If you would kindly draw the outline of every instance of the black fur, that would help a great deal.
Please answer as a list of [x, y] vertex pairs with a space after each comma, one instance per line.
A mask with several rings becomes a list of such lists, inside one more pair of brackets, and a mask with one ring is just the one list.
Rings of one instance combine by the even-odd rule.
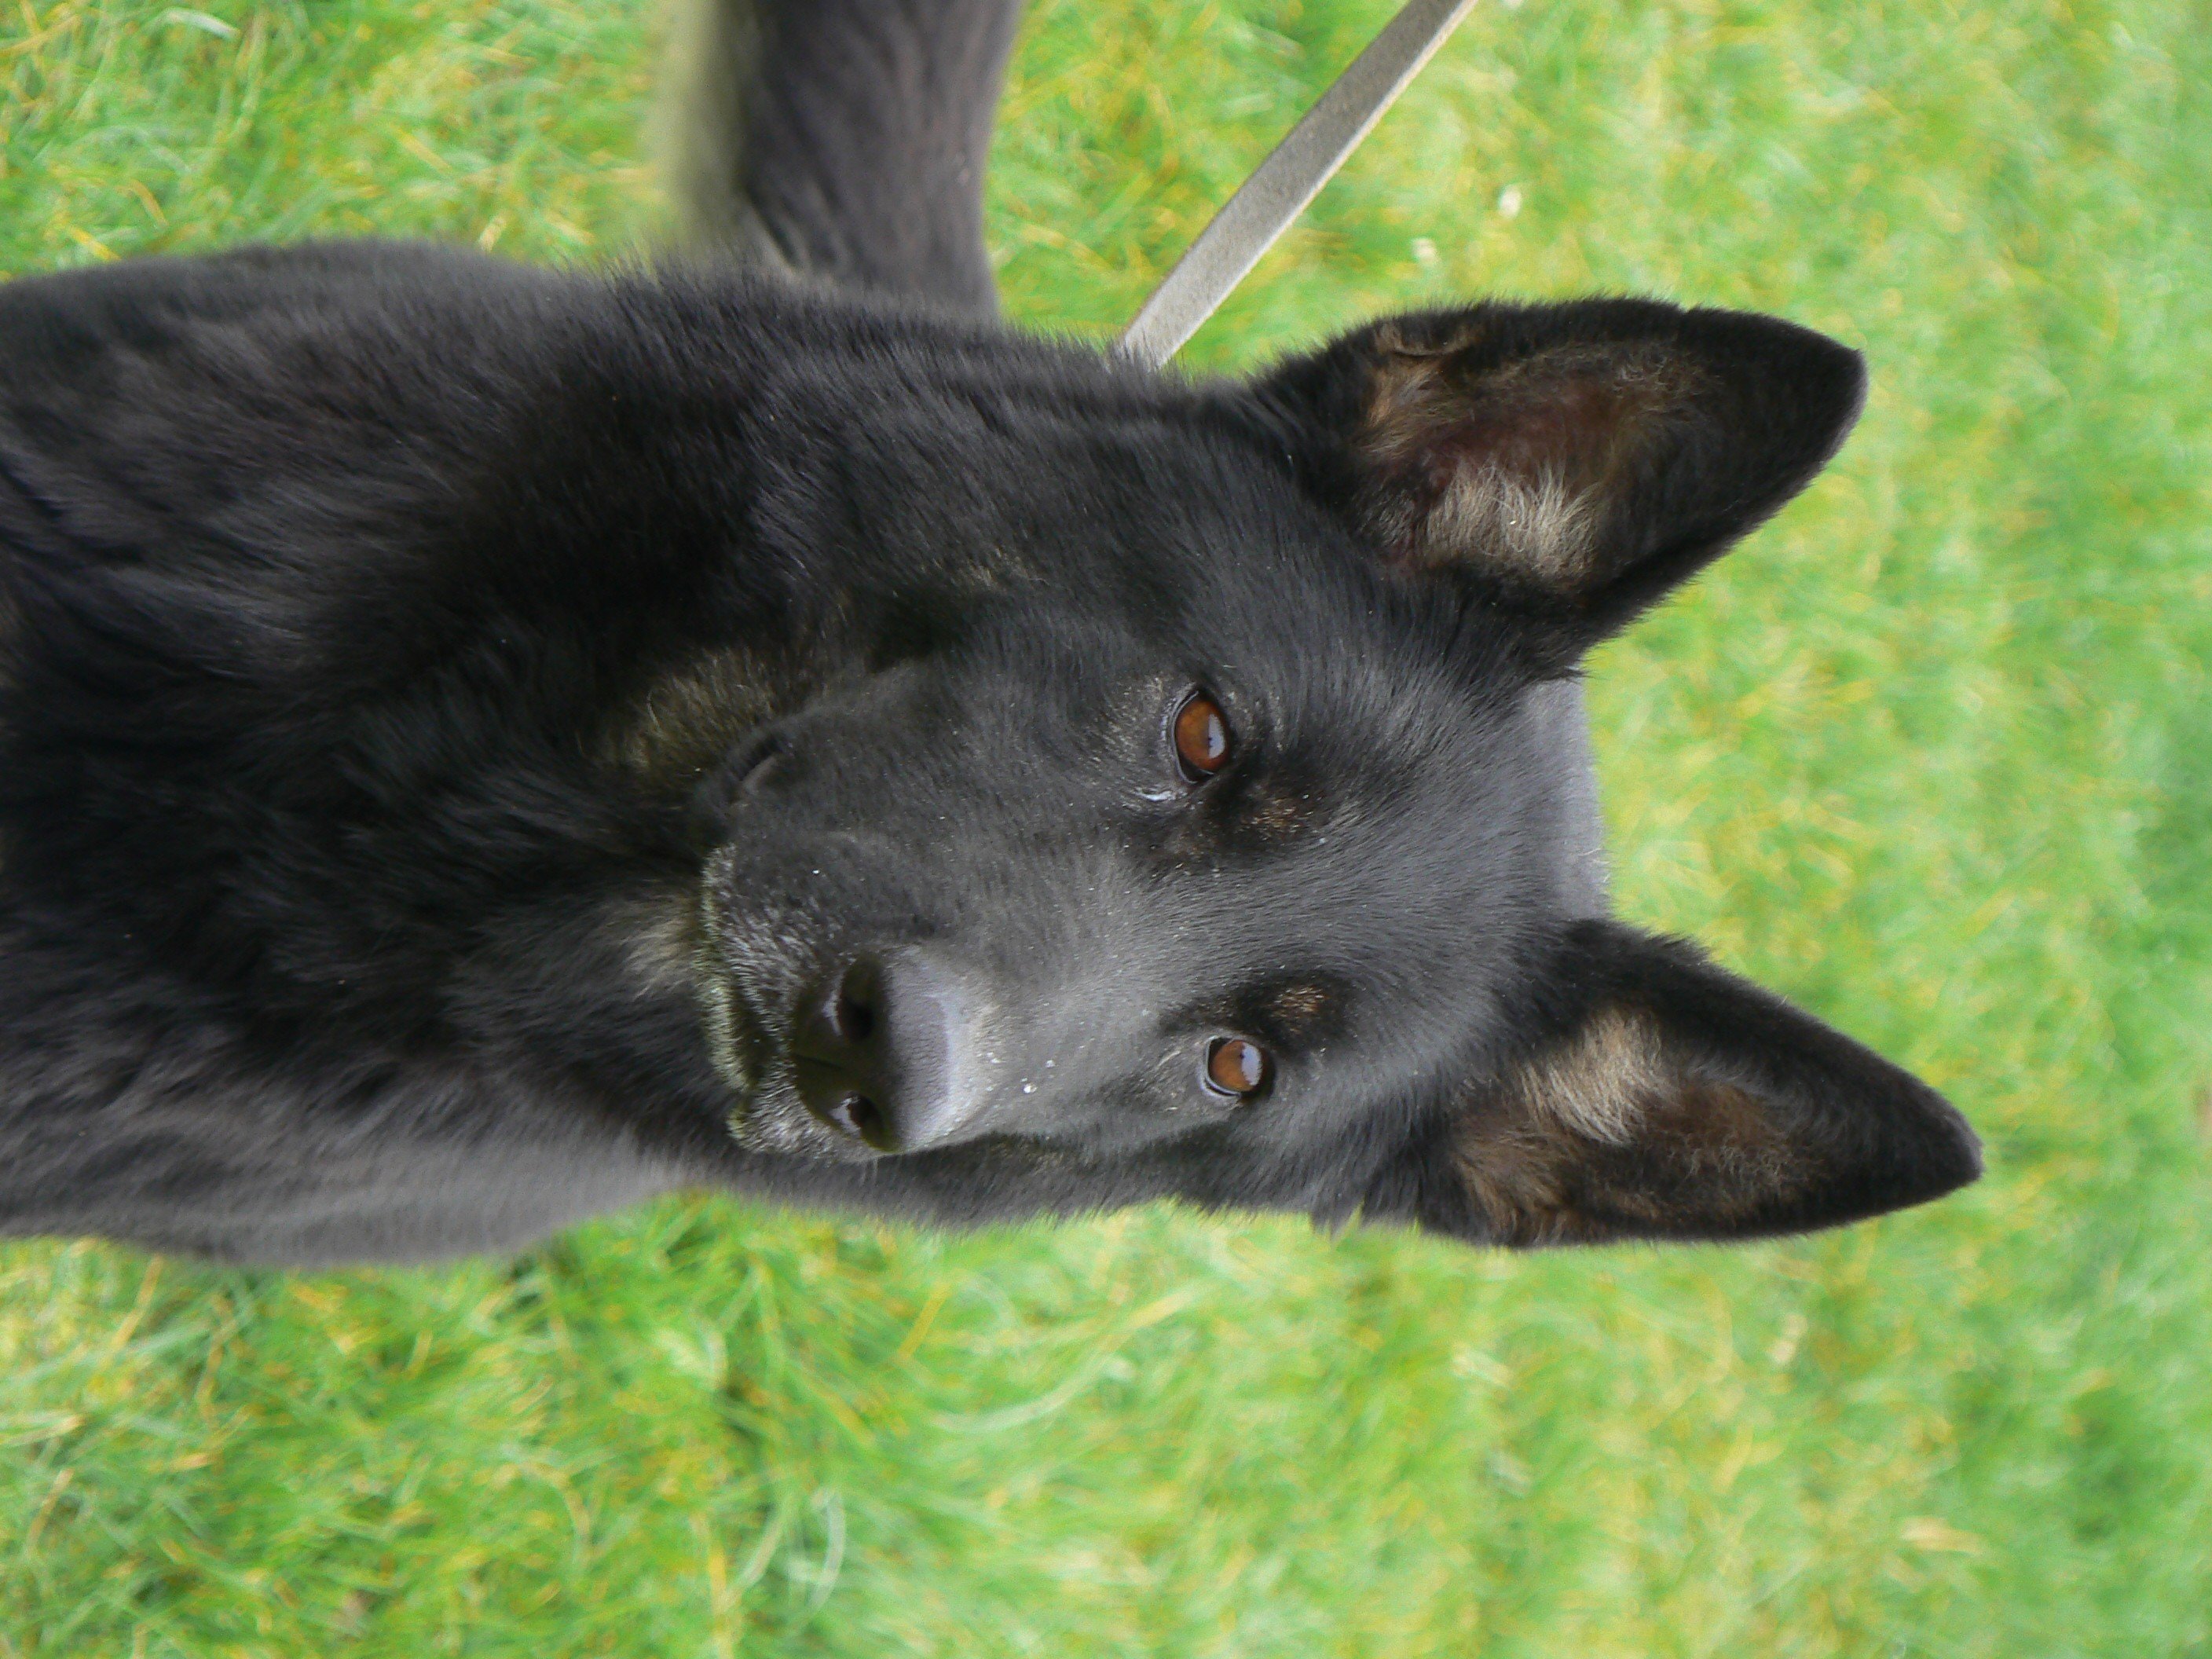
[[[1938, 1194], [1973, 1175], [1972, 1137], [1937, 1097], [1853, 1043], [1692, 957], [1600, 920], [1572, 657], [1800, 487], [1856, 413], [1856, 359], [1786, 324], [1643, 304], [1489, 308], [1360, 337], [1251, 385], [1194, 386], [975, 321], [975, 264], [920, 262], [913, 306], [712, 269], [615, 277], [546, 272], [430, 247], [359, 244], [137, 264], [0, 288], [0, 1229], [86, 1232], [264, 1261], [416, 1257], [515, 1244], [581, 1214], [687, 1182], [957, 1222], [1154, 1198], [1401, 1219], [1497, 1241], [1748, 1234], [1844, 1220]], [[960, 131], [985, 131], [1011, 9], [854, 4], [817, 13], [969, 67], [929, 86]], [[939, 222], [781, 246], [881, 291], [896, 249], [951, 231]], [[1170, 724], [1194, 690], [1218, 701], [1235, 742], [1227, 766], [1196, 782], [1176, 763]], [[1206, 1087], [1208, 1045], [1227, 1035], [1267, 1045], [1273, 1076], [1249, 1102]], [[886, 1120], [860, 1139], [814, 1099], [822, 1079], [881, 1078]], [[900, 210], [865, 178], [811, 196], [836, 215]], [[873, 1035], [835, 1012], [860, 963]], [[808, 166], [896, 165], [837, 150]]]

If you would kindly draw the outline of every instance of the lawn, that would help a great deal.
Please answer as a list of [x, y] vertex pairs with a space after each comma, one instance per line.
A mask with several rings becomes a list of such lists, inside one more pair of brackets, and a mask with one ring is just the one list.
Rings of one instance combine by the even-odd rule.
[[[1164, 1211], [957, 1237], [685, 1198], [584, 1227], [515, 1261], [292, 1278], [61, 1241], [0, 1248], [0, 1659], [814, 1655], [1481, 1656], [2212, 1656], [2212, 17], [2202, 0], [1504, 0], [1483, 9], [1188, 355], [1194, 368], [1231, 372], [1377, 310], [1455, 293], [1628, 291], [1778, 310], [1863, 346], [1875, 377], [1866, 419], [1827, 477], [1705, 580], [1596, 662], [1592, 689], [1621, 909], [1689, 934], [1946, 1087], [1987, 1137], [1991, 1173], [1959, 1199], [1834, 1235], [1754, 1248], [1484, 1256], [1409, 1237]], [[623, 258], [657, 222], [645, 141], [654, 23], [639, 0], [13, 2], [0, 12], [0, 270], [15, 273], [267, 236], [425, 234], [561, 262]], [[1124, 319], [1223, 193], [1389, 11], [1385, 0], [1031, 0], [998, 148], [991, 227], [1011, 311], [1026, 325], [1102, 334]]]

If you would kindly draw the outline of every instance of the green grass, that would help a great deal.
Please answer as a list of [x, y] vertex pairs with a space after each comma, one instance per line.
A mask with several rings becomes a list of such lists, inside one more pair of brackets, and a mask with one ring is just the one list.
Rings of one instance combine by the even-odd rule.
[[[1950, 1089], [1990, 1139], [1991, 1176], [1957, 1200], [1837, 1235], [1747, 1249], [1483, 1257], [1416, 1239], [1159, 1212], [957, 1238], [684, 1200], [586, 1227], [515, 1262], [291, 1279], [66, 1243], [0, 1249], [0, 1659], [32, 1656], [2212, 1656], [2212, 20], [2201, 0], [1547, 0], [1520, 9], [1486, 7], [1193, 349], [1201, 367], [1249, 364], [1376, 310], [1454, 293], [1630, 289], [1780, 310], [1864, 346], [1875, 377], [1866, 421], [1827, 479], [1698, 588], [1599, 662], [1594, 695], [1623, 909], [1699, 938]], [[656, 216], [640, 148], [653, 31], [635, 0], [207, 0], [209, 15], [114, 0], [13, 0], [0, 17], [0, 269], [17, 272], [258, 236], [405, 232], [574, 260], [633, 247]], [[1388, 11], [1383, 0], [1032, 0], [999, 149], [993, 225], [1012, 309], [1032, 324], [1103, 331], [1122, 319], [1217, 199]]]

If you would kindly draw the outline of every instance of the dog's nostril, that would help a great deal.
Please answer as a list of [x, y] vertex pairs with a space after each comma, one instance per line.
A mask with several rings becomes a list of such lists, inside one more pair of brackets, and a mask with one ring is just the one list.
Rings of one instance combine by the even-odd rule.
[[844, 1097], [831, 1108], [829, 1115], [836, 1127], [850, 1137], [872, 1144], [878, 1143], [884, 1138], [885, 1125], [882, 1112], [874, 1102], [866, 1097], [855, 1094]]
[[793, 1085], [805, 1109], [837, 1133], [885, 1152], [909, 1151], [942, 1139], [962, 1121], [961, 1105], [949, 1087], [957, 1004], [942, 974], [910, 952], [881, 958], [867, 953], [848, 960], [810, 988], [794, 1012], [791, 1050]]
[[863, 1042], [872, 1034], [874, 1025], [874, 1014], [870, 1007], [846, 994], [840, 994], [836, 1018], [841, 1032], [848, 1040], [857, 1043]]
[[849, 1043], [865, 1043], [873, 1033], [877, 1024], [876, 1004], [879, 994], [874, 964], [865, 960], [852, 964], [842, 978], [834, 1004], [833, 1018], [839, 1035]]

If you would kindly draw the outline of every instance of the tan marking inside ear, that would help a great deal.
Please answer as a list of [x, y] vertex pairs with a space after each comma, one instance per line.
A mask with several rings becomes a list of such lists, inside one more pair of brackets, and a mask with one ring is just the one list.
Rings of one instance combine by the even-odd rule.
[[1618, 1008], [1601, 1010], [1571, 1042], [1519, 1067], [1495, 1092], [1469, 1109], [1455, 1148], [1460, 1176], [1500, 1243], [1520, 1246], [1599, 1241], [1616, 1237], [1715, 1236], [1802, 1188], [1810, 1171], [1766, 1104], [1744, 1088], [1704, 1073], [1642, 1015]]
[[1658, 1034], [1641, 1018], [1616, 1008], [1597, 1013], [1577, 1042], [1524, 1066], [1510, 1089], [1537, 1120], [1593, 1140], [1622, 1146], [1633, 1141], [1643, 1110], [1665, 1089], [1664, 1057]]
[[1469, 1110], [1458, 1139], [1456, 1159], [1461, 1176], [1499, 1243], [1522, 1247], [1597, 1240], [1604, 1233], [1577, 1207], [1583, 1169], [1595, 1152], [1632, 1146], [1648, 1104], [1662, 1084], [1663, 1057], [1657, 1035], [1640, 1017], [1620, 1009], [1601, 1010], [1573, 1041], [1519, 1067], [1491, 1097]]
[[1609, 346], [1568, 346], [1474, 373], [1456, 358], [1461, 342], [1435, 351], [1408, 349], [1386, 331], [1357, 451], [1376, 483], [1366, 505], [1368, 532], [1424, 568], [1474, 562], [1519, 580], [1571, 592], [1602, 579], [1603, 532], [1629, 467], [1695, 390], [1695, 370], [1655, 350]]
[[1576, 491], [1559, 471], [1547, 469], [1531, 479], [1518, 477], [1496, 466], [1463, 471], [1445, 485], [1419, 530], [1419, 543], [1425, 564], [1449, 562], [1453, 548], [1491, 547], [1519, 574], [1555, 586], [1572, 586], [1590, 569], [1598, 530], [1598, 499], [1594, 490]]

